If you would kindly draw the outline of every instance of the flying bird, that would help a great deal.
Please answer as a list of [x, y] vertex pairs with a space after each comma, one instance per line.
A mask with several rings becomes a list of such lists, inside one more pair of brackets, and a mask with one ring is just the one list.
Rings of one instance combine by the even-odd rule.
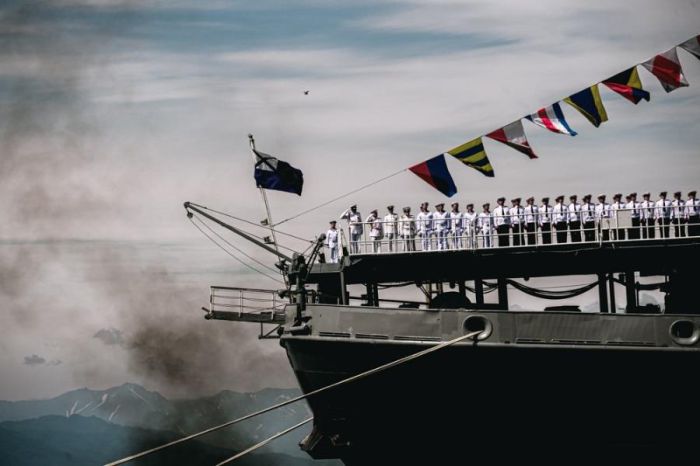
[[308, 95], [310, 91], [309, 90], [305, 90], [303, 91], [304, 95]]

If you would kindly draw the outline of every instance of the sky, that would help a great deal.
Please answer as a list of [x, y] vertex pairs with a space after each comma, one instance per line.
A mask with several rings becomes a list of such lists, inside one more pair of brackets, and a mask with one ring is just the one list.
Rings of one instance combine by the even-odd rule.
[[[352, 202], [366, 215], [370, 209], [445, 201], [441, 194], [407, 171], [327, 206], [311, 208], [489, 132], [654, 56], [700, 33], [700, 0], [576, 1], [503, 1], [387, 0], [343, 2], [310, 0], [230, 1], [4, 0], [0, 5], [0, 198], [4, 199], [0, 237], [0, 399], [46, 398], [80, 386], [101, 388], [131, 380], [174, 396], [209, 393], [222, 389], [253, 390], [268, 386], [294, 386], [295, 382], [282, 349], [273, 341], [257, 341], [257, 328], [204, 320], [199, 308], [208, 302], [208, 285], [279, 286], [239, 264], [203, 237], [185, 217], [182, 202], [193, 201], [256, 222], [265, 214], [254, 183], [247, 134], [254, 133], [258, 148], [304, 170], [304, 195], [269, 192], [273, 219], [285, 219], [310, 208], [310, 213], [285, 223], [282, 230], [311, 239]], [[484, 142], [496, 174], [491, 180], [453, 160], [446, 160], [458, 189], [454, 201], [481, 203], [500, 197], [671, 191], [699, 189], [700, 61], [680, 49], [678, 53], [690, 86], [666, 94], [655, 77], [640, 67], [639, 74], [652, 99], [636, 106], [600, 86], [609, 121], [597, 129], [569, 106], [563, 109], [578, 137], [557, 135], [525, 122], [526, 135], [539, 158], [535, 161], [493, 140]], [[253, 257], [271, 264], [272, 257], [247, 245], [235, 243]], [[286, 246], [303, 251], [307, 243], [284, 239]]]

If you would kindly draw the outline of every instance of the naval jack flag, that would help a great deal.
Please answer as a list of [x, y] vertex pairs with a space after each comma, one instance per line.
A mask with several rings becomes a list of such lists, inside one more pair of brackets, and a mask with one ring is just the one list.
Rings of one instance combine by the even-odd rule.
[[301, 196], [303, 185], [303, 175], [302, 171], [293, 167], [288, 163], [280, 160], [270, 155], [254, 150], [256, 158], [254, 176], [257, 187], [261, 188], [294, 193]]

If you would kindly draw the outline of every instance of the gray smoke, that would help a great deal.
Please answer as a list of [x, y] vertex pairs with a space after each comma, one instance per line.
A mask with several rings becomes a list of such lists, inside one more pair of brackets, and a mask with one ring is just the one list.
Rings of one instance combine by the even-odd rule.
[[[166, 265], [142, 268], [137, 261], [138, 251], [101, 244], [78, 245], [82, 268], [74, 267], [61, 242], [51, 242], [52, 238], [90, 237], [91, 225], [121, 217], [118, 209], [130, 181], [125, 175], [103, 169], [102, 151], [108, 145], [88, 94], [92, 70], [108, 64], [107, 46], [122, 30], [95, 26], [60, 8], [81, 2], [28, 1], [6, 4], [0, 8], [0, 60], [3, 64], [0, 113], [0, 196], [5, 202], [0, 231], [0, 305], [5, 313], [0, 316], [0, 325], [8, 335], [21, 335], [25, 330], [40, 329], [61, 347], [71, 346], [72, 361], [63, 356], [63, 367], [71, 369], [76, 384], [94, 386], [124, 382], [110, 379], [115, 358], [125, 360], [128, 371], [138, 382], [170, 394], [195, 394], [239, 385], [242, 381], [260, 379], [259, 373], [282, 373], [285, 384], [293, 381], [282, 353], [276, 348], [277, 357], [269, 359], [260, 349], [250, 328], [205, 321], [199, 308], [206, 300], [206, 289], [183, 285], [174, 280]], [[67, 273], [67, 286], [52, 290], [43, 290], [41, 277], [55, 279], [57, 273]], [[24, 359], [27, 365], [58, 365], [62, 361], [32, 354]], [[130, 2], [110, 2], [110, 6], [129, 12]], [[141, 19], [135, 13], [120, 22], [125, 27]], [[99, 341], [103, 351], [90, 355], [90, 344]], [[87, 307], [85, 297], [93, 295], [98, 304]], [[12, 238], [33, 238], [38, 241], [12, 242]], [[11, 343], [4, 337], [0, 345], [6, 351]], [[88, 286], [75, 294], [69, 286]], [[114, 317], [108, 322], [98, 320], [102, 314]], [[180, 204], [183, 200], [174, 192], [173, 203]], [[95, 182], [95, 172], [104, 177]]]

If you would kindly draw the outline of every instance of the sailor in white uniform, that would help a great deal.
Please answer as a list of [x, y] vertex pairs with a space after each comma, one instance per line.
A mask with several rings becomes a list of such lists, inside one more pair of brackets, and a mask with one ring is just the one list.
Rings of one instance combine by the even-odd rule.
[[397, 228], [398, 216], [394, 211], [394, 206], [390, 204], [387, 208], [388, 213], [384, 217], [384, 233], [388, 247], [389, 251], [393, 252], [395, 248], [395, 244], [398, 232]]
[[329, 250], [330, 256], [330, 263], [338, 263], [339, 257], [339, 231], [336, 227], [336, 220], [331, 220], [330, 223], [330, 227], [326, 234], [326, 238], [325, 243]]
[[687, 219], [685, 211], [685, 201], [681, 199], [682, 192], [674, 192], [674, 199], [671, 203], [672, 208], [671, 211], [671, 222], [673, 223], [675, 236], [677, 238], [686, 236], [686, 227]]
[[415, 245], [416, 227], [414, 217], [412, 216], [410, 207], [404, 207], [402, 216], [400, 218], [398, 226], [403, 246], [403, 251], [415, 251]]
[[626, 208], [630, 213], [631, 224], [632, 226], [628, 230], [628, 239], [641, 239], [640, 231], [641, 233], [640, 221], [641, 219], [640, 204], [637, 200], [637, 194], [633, 192], [626, 197], [627, 201]]
[[535, 245], [537, 241], [537, 231], [538, 211], [538, 207], [534, 203], [534, 197], [529, 197], [526, 201], [526, 205], [524, 208], [524, 214], [525, 228], [527, 236], [527, 245]]
[[493, 222], [493, 217], [490, 211], [490, 204], [486, 202], [483, 206], [483, 211], [478, 215], [477, 224], [479, 235], [482, 239], [482, 246], [485, 248], [489, 248], [493, 246], [493, 233], [494, 229]]
[[655, 223], [654, 216], [655, 206], [654, 202], [650, 200], [650, 193], [643, 193], [643, 200], [640, 204], [640, 217], [643, 239], [651, 239], [655, 238]]
[[508, 208], [504, 206], [505, 200], [504, 196], [497, 199], [498, 206], [495, 209], [492, 215], [493, 225], [495, 228], [498, 239], [498, 246], [501, 247], [509, 246], [510, 242], [509, 238], [510, 222], [510, 213]]
[[520, 205], [521, 201], [521, 198], [516, 198], [512, 199], [512, 206], [509, 212], [510, 214], [510, 221], [512, 229], [513, 245], [518, 246], [525, 244], [524, 237], [524, 208]]
[[376, 210], [372, 210], [370, 214], [365, 221], [370, 229], [370, 236], [372, 243], [372, 249], [373, 253], [381, 253], [381, 241], [383, 238], [383, 224], [382, 220], [378, 217], [378, 211]]
[[437, 250], [448, 250], [448, 240], [451, 229], [451, 221], [450, 214], [444, 210], [444, 203], [435, 204], [436, 210], [433, 214], [433, 227], [437, 237]]
[[568, 224], [570, 232], [572, 242], [581, 242], [581, 205], [577, 201], [577, 195], [570, 195], [570, 203], [568, 206]]
[[595, 241], [596, 233], [596, 210], [595, 205], [591, 203], [592, 195], [588, 194], [582, 197], [583, 203], [580, 209], [580, 219], [582, 223], [584, 238], [584, 242], [591, 242]]
[[463, 214], [459, 210], [459, 205], [456, 201], [451, 204], [450, 220], [451, 224], [452, 244], [454, 249], [462, 249], [464, 231], [463, 224]]
[[466, 243], [463, 242], [463, 245], [470, 249], [476, 249], [476, 244], [475, 240], [477, 233], [477, 214], [474, 210], [474, 205], [470, 203], [466, 205], [466, 210], [463, 214], [462, 219], [462, 226], [464, 233], [464, 238], [466, 239]]
[[553, 209], [552, 219], [556, 230], [556, 234], [557, 244], [563, 243], [567, 243], [568, 217], [568, 209], [564, 202], [564, 196], [560, 195], [555, 199], [556, 203]]
[[417, 232], [421, 239], [421, 246], [423, 251], [427, 251], [431, 250], [431, 237], [433, 233], [433, 214], [428, 210], [429, 204], [425, 202], [420, 205], [420, 211], [416, 217], [416, 222]]
[[690, 191], [688, 194], [688, 198], [685, 204], [686, 215], [688, 224], [688, 236], [693, 237], [700, 236], [700, 200], [696, 199], [696, 191]]
[[539, 209], [539, 226], [541, 231], [542, 239], [542, 244], [551, 244], [552, 211], [552, 206], [549, 205], [549, 197], [542, 197], [542, 204]]
[[359, 242], [362, 236], [363, 232], [362, 216], [358, 210], [356, 205], [352, 205], [350, 208], [341, 214], [340, 218], [347, 220], [350, 232], [350, 247], [351, 253], [359, 253]]
[[606, 201], [606, 195], [601, 193], [598, 197], [598, 203], [596, 206], [596, 220], [598, 224], [598, 228], [600, 232], [599, 238], [602, 238], [602, 241], [609, 241], [610, 237], [610, 224], [611, 210], [610, 205]]
[[655, 218], [660, 230], [660, 236], [663, 238], [669, 238], [670, 230], [671, 206], [671, 201], [666, 198], [667, 194], [667, 191], [663, 191], [659, 194], [660, 198], [655, 205]]
[[625, 240], [625, 229], [619, 227], [621, 215], [621, 211], [625, 209], [625, 205], [622, 201], [622, 193], [618, 193], [613, 196], [614, 201], [611, 206], [611, 220], [614, 228], [613, 230], [614, 240]]

